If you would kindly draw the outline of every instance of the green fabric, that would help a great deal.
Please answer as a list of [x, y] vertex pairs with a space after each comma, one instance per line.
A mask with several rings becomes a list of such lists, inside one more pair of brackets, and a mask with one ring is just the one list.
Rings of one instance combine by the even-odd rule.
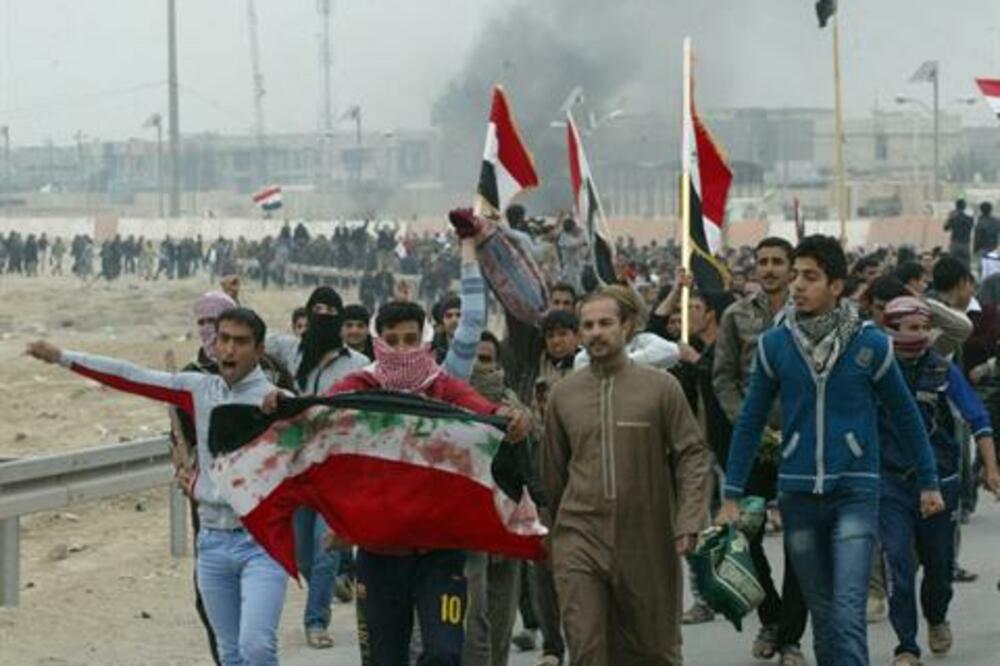
[[700, 534], [698, 548], [688, 559], [693, 572], [697, 590], [704, 602], [715, 611], [725, 616], [738, 631], [742, 631], [742, 619], [763, 601], [765, 594], [759, 580], [751, 558], [747, 534], [752, 534], [762, 528], [765, 505], [763, 499], [758, 497], [747, 497], [741, 504], [741, 517], [736, 524], [708, 528]]

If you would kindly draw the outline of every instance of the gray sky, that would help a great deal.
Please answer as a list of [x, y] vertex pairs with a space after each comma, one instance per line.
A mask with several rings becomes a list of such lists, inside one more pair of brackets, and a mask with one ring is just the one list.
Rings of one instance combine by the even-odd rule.
[[[57, 143], [69, 143], [77, 129], [102, 140], [151, 135], [140, 126], [150, 112], [166, 110], [165, 0], [0, 0], [0, 124], [9, 124], [14, 145], [37, 144], [50, 137]], [[626, 24], [634, 16], [632, 33], [644, 60], [629, 88], [634, 111], [677, 104], [676, 83], [680, 57], [679, 34], [693, 34], [699, 55], [698, 94], [703, 106], [831, 106], [829, 32], [819, 32], [809, 0], [606, 0], [602, 4], [619, 3]], [[520, 0], [334, 0], [334, 105], [341, 110], [353, 102], [363, 105], [368, 127], [427, 127], [431, 104], [458, 71], [492, 16], [502, 15]], [[976, 92], [972, 80], [977, 76], [1000, 76], [1000, 4], [994, 0], [842, 0], [845, 102], [852, 112], [891, 107], [894, 94], [901, 92], [930, 99], [929, 86], [906, 83], [923, 59], [941, 59], [942, 103]], [[249, 132], [253, 121], [247, 22], [245, 0], [178, 0], [182, 128], [186, 132], [215, 130], [226, 133]], [[265, 111], [267, 131], [312, 131], [318, 126], [321, 92], [318, 46], [321, 27], [314, 0], [257, 0], [262, 68], [266, 83]], [[969, 123], [995, 122], [981, 102], [964, 112]], [[601, 23], [595, 21], [593, 39], [602, 39]], [[560, 99], [576, 82], [566, 81], [565, 90], [552, 94]]]

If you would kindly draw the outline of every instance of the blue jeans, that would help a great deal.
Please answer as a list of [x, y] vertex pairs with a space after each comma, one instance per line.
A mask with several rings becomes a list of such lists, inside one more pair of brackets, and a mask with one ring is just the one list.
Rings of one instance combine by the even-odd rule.
[[878, 519], [878, 495], [876, 490], [840, 488], [823, 495], [797, 492], [779, 492], [779, 503], [784, 523], [785, 544], [801, 586], [808, 609], [813, 618], [815, 655], [818, 666], [865, 666], [869, 664], [867, 640], [866, 611], [867, 590]]
[[298, 508], [294, 515], [295, 542], [297, 564], [307, 582], [308, 590], [304, 614], [304, 624], [306, 628], [327, 628], [330, 621], [330, 609], [333, 599], [335, 582], [340, 563], [340, 553], [336, 551], [326, 551], [323, 546], [323, 537], [330, 532], [323, 518], [312, 509]]
[[959, 485], [958, 479], [942, 484], [941, 491], [945, 501], [946, 511], [923, 520], [919, 510], [919, 490], [914, 481], [904, 479], [886, 472], [882, 479], [879, 526], [882, 545], [887, 566], [889, 599], [889, 618], [900, 642], [894, 653], [908, 652], [919, 656], [921, 652], [917, 644], [916, 572], [918, 564], [914, 559], [914, 544], [919, 562], [924, 567], [923, 578], [920, 590], [921, 606], [928, 622], [933, 625], [944, 623], [952, 594], [952, 575], [954, 552], [955, 513], [958, 507]]
[[222, 666], [275, 666], [279, 663], [277, 630], [284, 601], [288, 575], [246, 531], [227, 531], [202, 528], [199, 533], [196, 567], [197, 581], [209, 619], [217, 640]]

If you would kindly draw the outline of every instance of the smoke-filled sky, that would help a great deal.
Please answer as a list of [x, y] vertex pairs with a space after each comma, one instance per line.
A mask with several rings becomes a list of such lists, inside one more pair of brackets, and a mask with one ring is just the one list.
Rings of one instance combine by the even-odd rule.
[[[590, 105], [607, 110], [625, 96], [625, 111], [659, 110], [675, 116], [678, 105], [681, 36], [691, 34], [697, 51], [697, 94], [702, 107], [765, 106], [829, 107], [832, 102], [830, 32], [817, 29], [811, 0], [336, 0], [333, 19], [334, 105], [340, 112], [353, 103], [362, 105], [367, 128], [427, 128], [436, 101], [439, 111], [467, 99], [477, 115], [487, 106], [489, 82], [498, 77], [509, 86], [517, 116], [557, 115], [559, 105], [574, 85], [585, 84]], [[0, 0], [0, 125], [9, 125], [13, 144], [69, 143], [77, 130], [89, 138], [112, 139], [149, 135], [140, 125], [153, 112], [166, 113], [166, 0]], [[1000, 76], [1000, 4], [994, 0], [841, 0], [844, 94], [849, 113], [891, 107], [897, 92], [930, 99], [929, 86], [906, 82], [924, 59], [941, 60], [942, 104], [975, 92], [973, 77]], [[246, 0], [178, 0], [182, 131], [248, 132], [253, 121]], [[257, 0], [262, 70], [266, 83], [265, 120], [268, 132], [311, 131], [318, 128], [322, 94], [319, 53], [321, 26], [314, 0]], [[981, 101], [964, 112], [969, 123], [995, 123]]]

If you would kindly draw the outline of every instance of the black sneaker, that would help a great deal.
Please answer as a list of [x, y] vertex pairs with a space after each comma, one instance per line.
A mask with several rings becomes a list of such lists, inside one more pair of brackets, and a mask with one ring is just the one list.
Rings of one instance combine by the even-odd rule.
[[511, 640], [513, 645], [521, 652], [528, 652], [536, 649], [536, 642], [537, 630], [530, 630], [526, 629], [513, 636]]
[[956, 567], [953, 573], [953, 582], [962, 583], [975, 582], [978, 578], [978, 574], [967, 570], [961, 567]]

